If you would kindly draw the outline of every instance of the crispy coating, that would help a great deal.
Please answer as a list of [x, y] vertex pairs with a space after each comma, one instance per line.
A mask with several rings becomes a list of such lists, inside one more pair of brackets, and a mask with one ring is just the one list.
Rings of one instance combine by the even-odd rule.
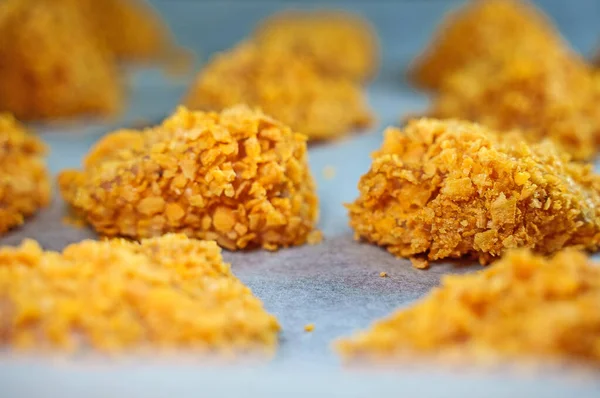
[[218, 110], [241, 103], [259, 107], [266, 113], [289, 125], [295, 130], [307, 135], [311, 139], [325, 139], [341, 136], [353, 130], [368, 127], [372, 121], [372, 116], [359, 86], [348, 79], [321, 75], [311, 62], [289, 51], [282, 51], [262, 48], [251, 42], [245, 42], [230, 51], [215, 56], [201, 72], [184, 100], [184, 104], [192, 109], [211, 110]]
[[444, 80], [458, 70], [474, 61], [485, 61], [506, 58], [512, 59], [521, 54], [533, 51], [539, 58], [543, 58], [546, 54], [558, 51], [564, 51], [565, 46], [559, 34], [544, 14], [527, 1], [515, 0], [471, 0], [467, 5], [449, 14], [445, 19], [434, 36], [433, 42], [426, 51], [415, 60], [410, 73], [414, 82], [423, 88], [439, 91]]
[[18, 119], [39, 119], [68, 117], [81, 114], [93, 114], [110, 115], [120, 110], [122, 102], [122, 89], [116, 67], [111, 57], [97, 41], [80, 16], [69, 8], [49, 0], [7, 0], [0, 4], [0, 110], [12, 112]]
[[401, 309], [386, 319], [379, 321], [369, 330], [338, 342], [336, 346], [338, 352], [347, 360], [363, 359], [369, 361], [408, 360], [413, 364], [415, 357], [450, 358], [473, 361], [497, 361], [507, 359], [568, 360], [600, 365], [600, 268], [581, 253], [568, 249], [560, 252], [550, 259], [535, 255], [524, 249], [509, 253], [488, 269], [473, 274], [444, 276], [440, 287], [433, 290], [428, 296], [406, 309]]
[[592, 173], [592, 166], [572, 162], [549, 141], [538, 144], [527, 145], [520, 134], [498, 134], [478, 124], [454, 120], [421, 119], [411, 121], [403, 131], [393, 128], [388, 128], [382, 148], [374, 154], [371, 169], [359, 182], [360, 197], [352, 204], [348, 205], [350, 221], [356, 236], [385, 247], [396, 256], [413, 258], [415, 267], [425, 268], [428, 261], [469, 255], [485, 263], [509, 249], [524, 247], [543, 253], [551, 253], [570, 245], [596, 251], [600, 237], [600, 177]]
[[322, 73], [338, 76], [344, 76], [357, 81], [364, 81], [373, 76], [377, 68], [379, 55], [378, 42], [376, 34], [368, 22], [356, 15], [344, 12], [323, 10], [319, 11], [287, 11], [276, 14], [267, 19], [259, 25], [254, 36], [260, 46], [270, 46], [281, 51], [291, 49], [299, 55], [307, 58], [314, 62]]
[[123, 130], [107, 135], [88, 154], [82, 171], [69, 170], [60, 173], [59, 182], [63, 198], [102, 235], [111, 236], [119, 235], [137, 239], [156, 236], [169, 232], [181, 232], [191, 237], [215, 240], [223, 247], [234, 250], [261, 246], [267, 249], [303, 244], [310, 238], [318, 216], [318, 204], [314, 183], [307, 164], [306, 137], [258, 111], [254, 111], [245, 106], [237, 106], [218, 113], [193, 112], [181, 107], [161, 125], [141, 131]]
[[452, 75], [443, 83], [443, 89], [433, 103], [428, 115], [439, 118], [457, 118], [475, 121], [497, 130], [521, 129], [528, 140], [538, 142], [547, 136], [578, 160], [587, 160], [595, 155], [600, 144], [600, 109], [596, 105], [600, 99], [600, 86], [596, 87], [594, 72], [588, 67], [576, 61], [562, 57], [546, 57], [541, 59], [537, 56], [524, 56], [517, 59], [508, 59], [493, 64], [489, 62], [473, 63]]
[[223, 263], [219, 247], [215, 242], [189, 239], [182, 235], [169, 234], [162, 237], [144, 240], [139, 243], [116, 239], [99, 242], [88, 240], [66, 247], [63, 252], [43, 251], [36, 241], [26, 240], [17, 248], [5, 247], [0, 249], [0, 329], [0, 344], [18, 349], [57, 350], [73, 351], [91, 348], [102, 351], [115, 353], [127, 350], [154, 349], [185, 349], [220, 353], [237, 353], [250, 350], [273, 351], [277, 345], [279, 326], [276, 319], [265, 311], [260, 300], [232, 274], [229, 264]]
[[35, 213], [39, 208], [47, 205], [50, 200], [50, 187], [47, 170], [43, 160], [43, 156], [46, 150], [45, 146], [40, 139], [32, 135], [10, 115], [0, 113], [0, 234], [4, 233], [11, 228], [22, 224], [25, 218]]

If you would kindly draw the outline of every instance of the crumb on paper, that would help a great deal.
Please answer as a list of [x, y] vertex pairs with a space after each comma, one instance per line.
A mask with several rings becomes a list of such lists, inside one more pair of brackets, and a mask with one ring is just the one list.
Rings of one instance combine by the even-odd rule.
[[326, 165], [323, 169], [322, 173], [324, 178], [327, 180], [331, 180], [335, 178], [336, 174], [337, 171], [335, 167], [330, 165]]
[[430, 357], [441, 359], [460, 359], [475, 361], [530, 358], [545, 362], [550, 359], [581, 361], [600, 365], [600, 310], [600, 268], [583, 253], [570, 249], [559, 252], [551, 259], [521, 249], [508, 253], [491, 267], [473, 274], [444, 276], [440, 287], [436, 288], [423, 299], [406, 309], [401, 309], [385, 319], [378, 321], [368, 330], [337, 342], [335, 348], [346, 361], [359, 360], [371, 362], [408, 361]]
[[314, 331], [315, 327], [315, 325], [311, 323], [310, 324], [306, 324], [304, 327], [304, 331], [306, 332], [310, 332]]
[[86, 240], [66, 247], [62, 253], [43, 250], [36, 241], [26, 240], [18, 247], [0, 247], [0, 278], [1, 304], [0, 330], [3, 336], [2, 345], [18, 350], [58, 350], [72, 352], [89, 348], [104, 352], [117, 353], [129, 350], [147, 350], [180, 349], [219, 353], [242, 352], [256, 350], [271, 354], [277, 346], [280, 327], [275, 317], [266, 312], [260, 300], [231, 273], [230, 265], [222, 261], [220, 249], [214, 241], [197, 241], [181, 235], [168, 234], [161, 237], [134, 242], [118, 239], [99, 241]]
[[45, 165], [44, 156], [46, 152], [46, 146], [38, 137], [31, 133], [10, 114], [0, 113], [0, 234], [4, 234], [12, 228], [24, 223], [26, 218], [36, 213], [39, 209], [48, 205], [51, 197], [49, 175]]
[[382, 272], [384, 271], [380, 272], [379, 276], [382, 278], [387, 278], [388, 276], [387, 272]]
[[76, 228], [83, 228], [87, 226], [87, 223], [84, 218], [76, 214], [71, 214], [64, 216], [61, 221], [64, 225]]
[[338, 11], [322, 10], [318, 11], [288, 11], [275, 14], [260, 23], [253, 37], [260, 46], [274, 48], [282, 51], [291, 49], [298, 55], [309, 60], [315, 64], [321, 73], [338, 76], [343, 76], [358, 81], [365, 81], [374, 75], [378, 65], [379, 52], [377, 35], [367, 21], [359, 16], [350, 13]]
[[369, 108], [361, 86], [357, 83], [342, 77], [322, 75], [310, 62], [290, 51], [263, 48], [252, 42], [244, 42], [228, 51], [215, 55], [200, 72], [188, 91], [183, 104], [191, 109], [218, 111], [240, 103], [245, 103], [252, 107], [258, 107], [267, 114], [288, 125], [296, 131], [306, 135], [312, 140], [324, 140], [340, 137], [352, 132], [369, 127], [373, 121], [373, 114]]
[[357, 237], [384, 247], [398, 257], [411, 258], [415, 266], [422, 267], [434, 260], [473, 257], [485, 265], [509, 249], [529, 246], [539, 253], [552, 253], [569, 246], [597, 250], [600, 238], [600, 177], [593, 173], [592, 165], [573, 162], [549, 141], [538, 144], [527, 144], [521, 135], [515, 132], [499, 134], [478, 124], [455, 120], [418, 119], [411, 122], [403, 129], [388, 128], [382, 147], [374, 154], [371, 169], [359, 179], [359, 198], [348, 206], [351, 226]]
[[270, 250], [303, 244], [319, 235], [312, 235], [318, 216], [318, 201], [314, 184], [307, 162], [306, 137], [262, 113], [243, 106], [236, 106], [220, 112], [194, 112], [181, 107], [160, 125], [140, 131], [122, 130], [106, 135], [92, 148], [85, 159], [83, 170], [65, 170], [59, 176], [60, 191], [65, 201], [101, 235], [126, 237], [137, 239], [159, 236], [169, 232], [183, 233], [191, 237], [216, 241], [223, 247], [231, 250], [260, 247]]

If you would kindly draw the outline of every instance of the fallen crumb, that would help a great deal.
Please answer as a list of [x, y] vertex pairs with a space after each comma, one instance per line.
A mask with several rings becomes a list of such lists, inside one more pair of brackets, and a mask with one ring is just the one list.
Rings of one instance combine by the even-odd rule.
[[322, 231], [318, 230], [314, 230], [308, 234], [307, 241], [307, 243], [311, 245], [315, 245], [319, 244], [324, 240]]
[[314, 331], [315, 325], [311, 323], [312, 324], [308, 324], [304, 326], [304, 331], [306, 332], [310, 332]]
[[81, 217], [77, 215], [71, 215], [71, 214], [63, 217], [61, 221], [65, 225], [77, 228], [84, 228], [87, 224], [85, 220]]
[[336, 175], [336, 169], [334, 166], [328, 165], [324, 167], [322, 173], [323, 177], [327, 180], [332, 180]]
[[388, 277], [388, 274], [385, 272], [380, 272], [379, 276], [382, 278], [384, 278]]

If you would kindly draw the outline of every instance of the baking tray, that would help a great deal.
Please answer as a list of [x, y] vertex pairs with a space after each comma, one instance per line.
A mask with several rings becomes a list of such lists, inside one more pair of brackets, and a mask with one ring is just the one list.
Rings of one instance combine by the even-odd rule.
[[[427, 98], [411, 89], [401, 74], [408, 62], [427, 41], [431, 32], [443, 13], [456, 5], [457, 1], [337, 1], [329, 5], [360, 13], [377, 25], [384, 51], [379, 76], [367, 89], [370, 102], [377, 115], [378, 125], [372, 129], [329, 144], [311, 145], [309, 152], [311, 169], [317, 181], [321, 214], [319, 226], [326, 236], [323, 244], [281, 250], [277, 252], [224, 253], [235, 274], [262, 299], [268, 311], [277, 316], [283, 328], [278, 352], [271, 361], [248, 364], [216, 364], [206, 359], [168, 358], [103, 360], [19, 358], [0, 358], [0, 397], [52, 396], [173, 396], [180, 394], [213, 397], [264, 396], [398, 396], [401, 392], [429, 396], [493, 397], [534, 395], [591, 397], [600, 396], [600, 381], [597, 376], [578, 377], [579, 373], [568, 370], [554, 370], [525, 375], [516, 371], [426, 368], [360, 371], [344, 368], [331, 350], [332, 340], [367, 327], [374, 321], [424, 295], [437, 284], [443, 274], [473, 272], [481, 267], [473, 264], [439, 263], [424, 271], [412, 268], [407, 260], [398, 259], [379, 248], [353, 240], [343, 203], [356, 199], [358, 178], [370, 167], [370, 153], [380, 146], [384, 126], [398, 125], [401, 115], [426, 109]], [[193, 75], [170, 79], [153, 69], [132, 71], [129, 109], [120, 120], [104, 123], [95, 121], [35, 126], [50, 147], [48, 165], [53, 175], [64, 168], [79, 167], [82, 157], [93, 143], [106, 132], [124, 126], [157, 123], [177, 105]], [[212, 53], [229, 47], [246, 35], [257, 21], [279, 9], [300, 6], [291, 2], [273, 1], [180, 1], [154, 1], [181, 43], [195, 50], [199, 64]], [[90, 229], [73, 227], [62, 222], [67, 208], [56, 193], [50, 206], [0, 240], [0, 245], [15, 245], [25, 238], [36, 238], [45, 248], [59, 250], [69, 243], [96, 236]], [[563, 33], [578, 50], [588, 54], [600, 32], [596, 24], [600, 17], [600, 2], [583, 0], [572, 2], [538, 1], [556, 20]], [[306, 333], [303, 328], [308, 322], [315, 325], [314, 333]], [[324, 168], [333, 168], [336, 176], [327, 179]], [[300, 7], [311, 7], [313, 2], [305, 1]], [[387, 272], [388, 278], [378, 277], [381, 271]]]

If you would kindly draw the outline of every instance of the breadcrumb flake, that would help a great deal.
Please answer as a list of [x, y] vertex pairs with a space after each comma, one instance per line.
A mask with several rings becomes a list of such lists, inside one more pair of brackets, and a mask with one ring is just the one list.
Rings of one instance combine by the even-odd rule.
[[277, 345], [279, 326], [277, 320], [265, 311], [260, 301], [232, 274], [229, 264], [223, 263], [219, 248], [215, 242], [193, 240], [181, 235], [170, 234], [159, 238], [143, 240], [139, 243], [116, 239], [99, 242], [89, 240], [68, 246], [61, 253], [43, 250], [35, 241], [26, 240], [17, 248], [3, 247], [0, 251], [0, 344], [17, 349], [74, 351], [92, 348], [103, 352], [116, 353], [128, 350], [182, 349], [223, 354], [257, 351], [271, 353]]
[[527, 250], [522, 249], [509, 253], [488, 269], [469, 275], [444, 276], [440, 286], [423, 299], [407, 309], [400, 310], [386, 319], [379, 321], [369, 330], [337, 342], [336, 349], [345, 360], [390, 361], [414, 361], [415, 357], [450, 358], [471, 361], [493, 361], [523, 359], [580, 361], [600, 365], [600, 268], [581, 253], [568, 249], [560, 252], [550, 259], [535, 255]]
[[551, 253], [568, 246], [596, 251], [600, 237], [600, 177], [593, 174], [591, 166], [572, 162], [550, 142], [528, 145], [519, 134], [498, 134], [478, 124], [454, 120], [421, 119], [410, 122], [403, 132], [393, 127], [387, 130], [382, 148], [374, 154], [371, 169], [359, 182], [360, 197], [353, 203], [348, 205], [350, 222], [356, 236], [384, 247], [397, 256], [410, 258], [418, 268], [426, 268], [429, 261], [466, 256], [478, 258], [481, 263], [487, 263], [508, 249], [526, 247], [541, 253]]

